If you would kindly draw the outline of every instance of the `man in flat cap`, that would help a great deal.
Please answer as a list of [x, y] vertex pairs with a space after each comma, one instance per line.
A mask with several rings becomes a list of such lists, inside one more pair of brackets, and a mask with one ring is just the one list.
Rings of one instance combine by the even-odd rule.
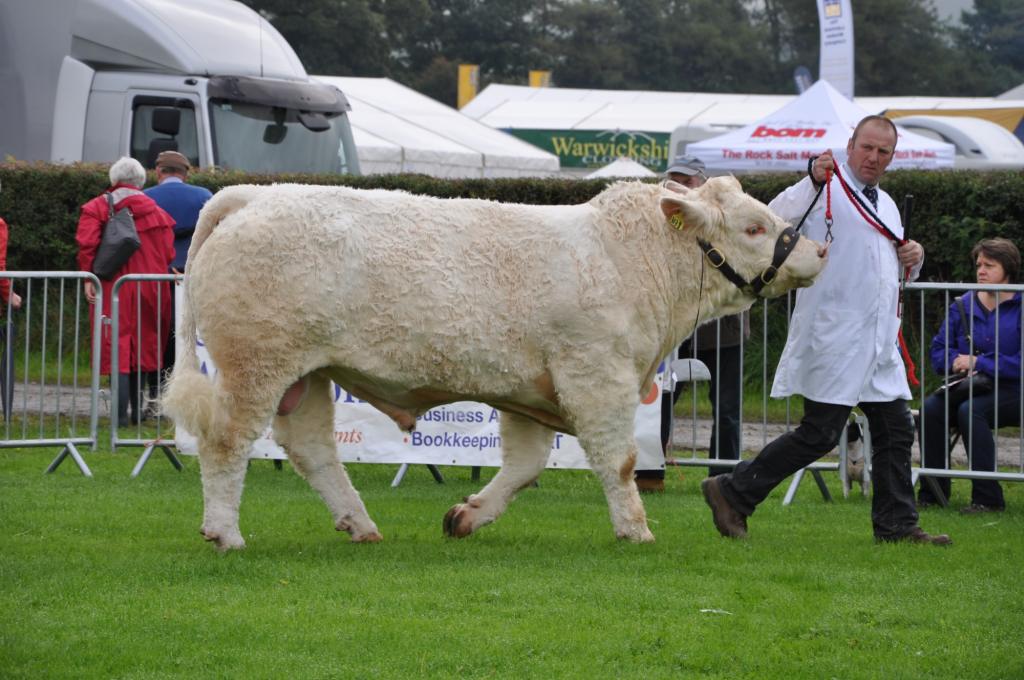
[[[191, 165], [186, 156], [177, 151], [168, 150], [160, 153], [156, 159], [155, 168], [159, 184], [143, 191], [175, 219], [174, 234], [175, 257], [170, 266], [170, 273], [180, 274], [184, 271], [187, 255], [201, 208], [213, 195], [208, 189], [189, 184], [187, 180]], [[174, 334], [172, 332], [164, 356], [165, 372], [173, 368], [175, 349]]]
[[682, 155], [676, 157], [666, 172], [666, 178], [689, 188], [697, 188], [704, 184], [707, 179], [705, 172], [705, 163], [696, 157], [687, 155]]
[[186, 156], [176, 151], [163, 151], [158, 155], [155, 165], [157, 175], [158, 185], [145, 190], [148, 195], [175, 220], [175, 258], [171, 266], [172, 272], [179, 273], [183, 272], [188, 250], [200, 210], [212, 194], [208, 189], [188, 184], [187, 179], [191, 166]]

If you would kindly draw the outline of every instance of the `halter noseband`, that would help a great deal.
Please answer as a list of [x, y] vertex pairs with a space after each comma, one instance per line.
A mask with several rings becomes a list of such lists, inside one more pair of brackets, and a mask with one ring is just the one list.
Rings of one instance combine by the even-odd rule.
[[790, 254], [794, 249], [799, 238], [797, 231], [792, 227], [786, 227], [780, 234], [776, 242], [771, 264], [762, 271], [760, 275], [750, 281], [746, 280], [733, 269], [719, 249], [702, 239], [697, 240], [710, 265], [719, 271], [740, 290], [759, 296], [763, 288], [773, 282], [777, 276], [779, 269]]

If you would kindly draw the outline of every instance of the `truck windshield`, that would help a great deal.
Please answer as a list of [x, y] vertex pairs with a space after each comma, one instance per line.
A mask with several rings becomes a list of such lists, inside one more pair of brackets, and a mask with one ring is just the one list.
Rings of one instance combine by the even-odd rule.
[[[317, 125], [307, 126], [302, 123], [299, 111], [266, 105], [214, 99], [210, 103], [214, 162], [218, 167], [243, 170], [251, 172], [358, 173], [354, 146], [347, 117], [342, 114], [316, 114]], [[323, 127], [327, 129], [315, 130], [310, 127]]]

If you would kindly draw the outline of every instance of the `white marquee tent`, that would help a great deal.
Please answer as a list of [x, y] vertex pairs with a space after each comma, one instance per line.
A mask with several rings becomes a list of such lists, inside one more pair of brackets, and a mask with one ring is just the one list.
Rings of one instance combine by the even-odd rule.
[[350, 118], [363, 174], [376, 174], [409, 172], [449, 178], [546, 176], [558, 174], [559, 162], [556, 156], [481, 123], [445, 105], [387, 78], [371, 78], [314, 76], [319, 80], [340, 88], [352, 104]]
[[[763, 118], [738, 129], [716, 137], [687, 145], [686, 153], [701, 158], [711, 171], [726, 172], [798, 170], [805, 169], [809, 158], [831, 148], [838, 162], [845, 160], [847, 143], [856, 124], [869, 113], [842, 95], [826, 81], [819, 80], [795, 100]], [[951, 144], [901, 130], [891, 168], [913, 168], [932, 169], [953, 167], [956, 148]]]
[[[539, 88], [515, 85], [491, 84], [460, 110], [466, 115], [492, 127], [508, 131], [532, 142], [535, 131], [559, 130], [582, 141], [601, 141], [599, 137], [616, 132], [653, 136], [665, 146], [665, 159], [684, 153], [687, 145], [718, 136], [763, 118], [797, 99], [797, 95], [670, 92], [635, 90], [595, 90], [551, 87]], [[901, 115], [941, 114], [946, 111], [957, 111], [959, 116], [980, 115], [972, 111], [1003, 111], [1024, 107], [1024, 101], [978, 97], [891, 96], [887, 97], [856, 97], [854, 102], [868, 113], [899, 111]], [[965, 167], [1002, 167], [996, 158], [973, 159], [976, 144], [958, 144], [956, 163]], [[562, 173], [585, 174], [598, 166], [572, 167], [563, 156]], [[613, 161], [615, 156], [605, 159], [602, 164]]]
[[603, 178], [639, 178], [654, 177], [658, 174], [653, 172], [643, 165], [629, 158], [620, 157], [614, 161], [586, 175], [586, 179]]

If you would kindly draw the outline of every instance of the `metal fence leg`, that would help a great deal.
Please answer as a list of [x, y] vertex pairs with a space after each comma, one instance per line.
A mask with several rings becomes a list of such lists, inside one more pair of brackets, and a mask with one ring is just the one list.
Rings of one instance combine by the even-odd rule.
[[816, 469], [812, 469], [811, 472], [814, 479], [817, 484], [819, 489], [822, 494], [823, 498], [826, 502], [831, 502], [832, 498], [829, 490], [820, 471]]
[[[391, 484], [392, 489], [399, 486], [403, 480], [409, 468], [409, 463], [403, 463], [400, 466]], [[444, 479], [438, 467], [433, 464], [426, 464], [426, 466], [431, 473], [433, 477], [438, 484], [444, 484]]]
[[843, 428], [838, 446], [839, 458], [839, 474], [844, 498], [848, 498], [851, 487], [848, 464], [849, 455], [848, 448], [849, 444], [848, 437], [848, 433], [849, 423]]
[[405, 475], [409, 468], [409, 464], [403, 462], [400, 466], [391, 484], [391, 487], [394, 488], [399, 486], [403, 480]]
[[139, 475], [149, 459], [154, 449], [158, 446], [162, 449], [164, 453], [172, 465], [179, 471], [183, 470], [183, 465], [173, 452], [168, 446], [161, 444], [151, 444], [145, 448], [143, 453], [138, 460], [130, 476], [131, 478], [135, 478]]
[[823, 498], [826, 502], [831, 502], [832, 498], [829, 490], [819, 469], [802, 468], [795, 473], [784, 497], [782, 505], [786, 506], [792, 503], [805, 472], [810, 471], [811, 474], [822, 494]]
[[943, 508], [948, 507], [949, 501], [941, 489], [938, 484], [937, 478], [929, 476], [924, 476], [924, 483], [927, 483], [934, 497]]
[[807, 468], [802, 468], [795, 473], [794, 472], [793, 478], [787, 490], [782, 503], [785, 506], [791, 504], [793, 499], [794, 498], [806, 469]]
[[54, 459], [44, 473], [52, 473], [57, 469], [66, 457], [71, 456], [84, 476], [91, 478], [93, 476], [90, 470], [76, 448], [73, 443], [67, 443], [58, 456]]

